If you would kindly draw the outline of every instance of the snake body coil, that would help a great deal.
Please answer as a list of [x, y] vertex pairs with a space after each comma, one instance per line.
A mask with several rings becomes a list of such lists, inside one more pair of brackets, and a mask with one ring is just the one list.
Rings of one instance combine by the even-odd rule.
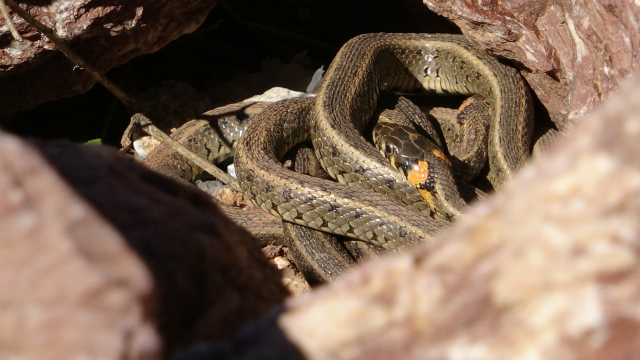
[[[364, 240], [393, 250], [405, 244], [432, 239], [432, 235], [447, 223], [429, 217], [430, 210], [417, 189], [390, 165], [375, 148], [360, 135], [374, 111], [379, 93], [383, 89], [409, 90], [420, 87], [430, 92], [444, 94], [481, 95], [489, 105], [492, 116], [488, 144], [490, 170], [488, 178], [496, 189], [524, 164], [529, 155], [533, 123], [531, 101], [523, 81], [517, 72], [478, 50], [461, 35], [395, 34], [366, 34], [354, 38], [344, 45], [328, 69], [316, 99], [288, 100], [272, 106], [256, 117], [239, 143], [236, 158], [236, 170], [244, 193], [260, 208], [285, 220], [317, 229]], [[311, 140], [319, 160], [329, 175], [347, 186], [294, 173], [284, 168], [279, 161], [290, 148], [304, 140]], [[365, 192], [357, 188], [373, 190]]]

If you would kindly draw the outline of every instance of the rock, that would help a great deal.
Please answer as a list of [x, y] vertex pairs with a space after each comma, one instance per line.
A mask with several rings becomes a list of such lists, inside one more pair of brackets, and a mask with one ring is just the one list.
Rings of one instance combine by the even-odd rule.
[[636, 76], [596, 113], [588, 117], [486, 201], [477, 203], [459, 222], [439, 235], [439, 242], [403, 253], [374, 260], [356, 268], [334, 283], [289, 301], [281, 314], [267, 317], [245, 329], [231, 342], [198, 347], [179, 354], [174, 360], [303, 358], [308, 359], [559, 359], [630, 359], [640, 352], [640, 203], [640, 77]]
[[231, 205], [237, 207], [243, 208], [247, 206], [254, 206], [242, 193], [238, 192], [227, 187], [220, 190], [217, 195], [216, 198], [222, 202], [226, 204]]
[[537, 96], [548, 111], [551, 118], [559, 129], [565, 129], [573, 122], [595, 106], [613, 90], [618, 88], [620, 81], [640, 67], [640, 30], [638, 23], [640, 8], [631, 1], [599, 1], [536, 0], [471, 2], [462, 0], [448, 1], [422, 0], [430, 9], [456, 23], [472, 40], [492, 54], [512, 60], [521, 67], [521, 72]]
[[104, 359], [157, 359], [182, 347], [205, 341], [220, 341], [231, 337], [244, 324], [265, 314], [287, 296], [277, 271], [262, 255], [255, 239], [223, 217], [206, 194], [193, 187], [185, 187], [150, 171], [119, 153], [105, 147], [36, 143], [37, 149], [10, 135], [0, 134], [0, 198], [0, 233], [0, 288], [0, 354], [37, 359], [99, 358]]
[[286, 88], [280, 87], [273, 87], [262, 94], [253, 96], [242, 101], [245, 102], [275, 102], [283, 100], [292, 98], [310, 96], [306, 92], [294, 91]]
[[[71, 0], [47, 2], [44, 6], [27, 5], [28, 11], [46, 25], [55, 29], [58, 35], [69, 44], [82, 57], [103, 73], [130, 60], [139, 55], [154, 52], [181, 35], [194, 31], [204, 20], [215, 4], [216, 0], [180, 1], [154, 1], [136, 0], [126, 1]], [[3, 19], [0, 19], [0, 41], [4, 51], [0, 52], [0, 93], [3, 97], [0, 114], [6, 114], [21, 109], [30, 108], [47, 101], [85, 92], [96, 83], [86, 72], [79, 70], [44, 37], [14, 13], [12, 19], [25, 41], [19, 42], [13, 40]]]
[[156, 305], [152, 275], [129, 246], [124, 236], [66, 184], [34, 148], [12, 136], [0, 132], [0, 267], [0, 359], [161, 359], [161, 342], [154, 325], [153, 313]]

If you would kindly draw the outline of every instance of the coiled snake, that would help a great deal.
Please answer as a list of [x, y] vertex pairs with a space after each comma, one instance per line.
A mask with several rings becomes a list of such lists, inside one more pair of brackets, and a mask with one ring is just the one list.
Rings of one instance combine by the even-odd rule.
[[[529, 157], [533, 127], [533, 111], [528, 90], [518, 72], [474, 47], [464, 36], [439, 34], [366, 34], [354, 38], [344, 45], [328, 69], [316, 98], [286, 100], [271, 106], [255, 118], [238, 144], [235, 162], [239, 181], [246, 196], [261, 209], [285, 220], [315, 229], [362, 240], [393, 250], [408, 244], [433, 240], [433, 234], [446, 225], [447, 221], [428, 215], [430, 211], [419, 190], [391, 165], [361, 134], [374, 111], [381, 89], [408, 91], [417, 88], [438, 94], [480, 95], [488, 105], [491, 117], [488, 135], [489, 179], [496, 189], [520, 168]], [[316, 154], [324, 168], [338, 183], [298, 174], [283, 167], [280, 160], [295, 144], [311, 140]]]

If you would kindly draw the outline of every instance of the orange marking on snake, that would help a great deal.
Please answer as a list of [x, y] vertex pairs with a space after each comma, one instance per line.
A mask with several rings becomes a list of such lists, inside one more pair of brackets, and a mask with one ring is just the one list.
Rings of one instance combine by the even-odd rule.
[[429, 191], [425, 190], [419, 189], [419, 191], [422, 196], [427, 202], [431, 208], [435, 208], [435, 204], [434, 203], [432, 194]]
[[432, 153], [433, 155], [439, 158], [449, 165], [450, 166], [452, 165], [448, 158], [446, 156], [442, 151], [436, 149], [432, 151]]
[[463, 101], [463, 103], [459, 106], [458, 111], [459, 113], [463, 111], [464, 109], [465, 108], [471, 104], [476, 101], [476, 100], [471, 97]]
[[427, 162], [419, 159], [417, 167], [408, 173], [407, 180], [418, 189], [421, 195], [429, 204], [433, 209], [434, 205], [434, 200], [432, 195], [429, 191], [419, 188], [420, 185], [426, 181], [429, 177], [429, 166]]

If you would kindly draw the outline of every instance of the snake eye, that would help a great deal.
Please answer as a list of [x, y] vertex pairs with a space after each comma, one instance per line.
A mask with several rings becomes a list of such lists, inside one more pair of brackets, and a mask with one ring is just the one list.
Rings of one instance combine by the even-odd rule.
[[385, 144], [384, 150], [387, 155], [392, 155], [394, 151], [393, 151], [394, 149], [389, 143]]

